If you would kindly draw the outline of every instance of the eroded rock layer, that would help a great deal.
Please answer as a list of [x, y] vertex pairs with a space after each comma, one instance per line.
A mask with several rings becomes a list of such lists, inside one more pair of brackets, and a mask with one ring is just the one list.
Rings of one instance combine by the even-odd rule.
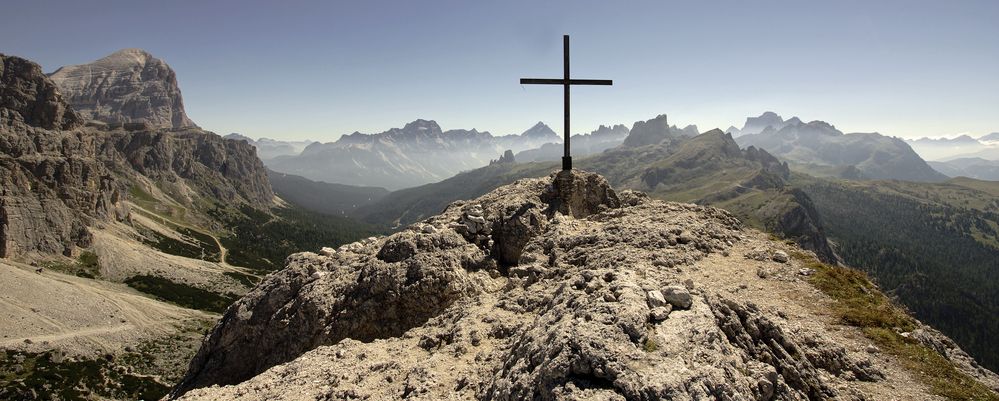
[[186, 115], [175, 72], [163, 61], [140, 49], [123, 49], [99, 60], [86, 64], [62, 67], [50, 76], [71, 106], [85, 118], [115, 124], [141, 122], [157, 128], [175, 128], [198, 127]]

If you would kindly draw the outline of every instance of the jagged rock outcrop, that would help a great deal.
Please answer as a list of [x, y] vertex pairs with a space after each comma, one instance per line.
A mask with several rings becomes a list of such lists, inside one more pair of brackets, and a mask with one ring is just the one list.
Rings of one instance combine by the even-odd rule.
[[62, 99], [57, 89], [36, 64], [22, 58], [0, 55], [3, 67], [0, 77], [0, 257], [36, 252], [71, 255], [76, 248], [90, 246], [92, 236], [86, 227], [96, 221], [123, 217], [128, 212], [120, 202], [126, 189], [96, 157], [96, 137], [80, 133], [58, 131], [78, 127], [82, 121]]
[[52, 73], [50, 77], [57, 85], [69, 104], [86, 119], [119, 124], [134, 122], [143, 122], [157, 128], [173, 128], [198, 127], [186, 115], [175, 72], [163, 61], [140, 49], [124, 49], [88, 64], [65, 66]]
[[[194, 128], [179, 130], [149, 130], [131, 131], [117, 130], [101, 133], [105, 143], [101, 148], [107, 161], [115, 163], [125, 162], [125, 169], [132, 170], [167, 187], [175, 187], [170, 192], [189, 202], [196, 196], [206, 197], [210, 200], [230, 204], [248, 202], [258, 208], [267, 209], [273, 200], [274, 195], [269, 183], [266, 169], [256, 155], [253, 146], [243, 141], [224, 139], [217, 135]], [[189, 191], [184, 187], [194, 187], [194, 192]]]
[[658, 144], [670, 138], [691, 137], [699, 135], [699, 131], [695, 125], [689, 125], [682, 129], [668, 124], [667, 115], [663, 114], [646, 121], [638, 121], [634, 123], [627, 136], [621, 144], [625, 147], [635, 147]]
[[1, 118], [10, 124], [20, 122], [32, 126], [48, 129], [72, 129], [82, 124], [83, 120], [79, 115], [66, 105], [58, 89], [50, 80], [46, 79], [39, 65], [24, 59], [0, 54], [0, 108]]
[[499, 159], [493, 160], [490, 161], [489, 165], [502, 164], [507, 164], [516, 163], [516, 160], [512, 151], [512, 150], [508, 149], [501, 155]]
[[[616, 192], [599, 175], [575, 171], [518, 181], [473, 200], [455, 202], [442, 212], [389, 237], [374, 238], [332, 250], [292, 255], [285, 269], [267, 277], [255, 290], [229, 308], [203, 344], [184, 379], [171, 396], [186, 399], [352, 399], [629, 400], [762, 399], [766, 400], [928, 398], [927, 389], [909, 378], [891, 359], [872, 358], [858, 330], [833, 326], [826, 309], [831, 302], [802, 279], [787, 247], [745, 227], [727, 211], [708, 207], [651, 200], [641, 192]], [[782, 261], [745, 259], [742, 255], [759, 248], [768, 249], [767, 255], [784, 255]]]
[[667, 116], [664, 114], [646, 121], [638, 121], [634, 123], [628, 135], [623, 142], [621, 146], [632, 147], [657, 144], [669, 137], [669, 125], [667, 120]]
[[4, 84], [0, 89], [4, 101], [0, 105], [0, 257], [21, 256], [32, 253], [72, 255], [78, 247], [90, 247], [92, 237], [88, 228], [95, 223], [126, 219], [130, 211], [124, 203], [132, 186], [141, 181], [151, 183], [178, 200], [192, 207], [196, 198], [236, 205], [246, 203], [265, 210], [274, 198], [264, 168], [251, 145], [241, 141], [226, 140], [214, 134], [194, 128], [184, 130], [151, 128], [146, 124], [130, 123], [114, 129], [107, 126], [79, 126], [79, 119], [59, 97], [55, 87], [36, 64], [20, 58], [3, 56]]

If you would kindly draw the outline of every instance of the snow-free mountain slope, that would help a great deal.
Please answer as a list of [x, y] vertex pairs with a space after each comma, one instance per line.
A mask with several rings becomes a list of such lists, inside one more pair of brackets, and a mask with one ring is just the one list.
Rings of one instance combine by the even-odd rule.
[[422, 119], [411, 122], [400, 128], [394, 128], [379, 134], [356, 133], [345, 135], [335, 142], [312, 144], [305, 148], [300, 155], [278, 157], [267, 162], [268, 167], [278, 172], [302, 176], [311, 180], [340, 184], [383, 187], [391, 190], [405, 188], [443, 180], [461, 172], [484, 166], [508, 149], [516, 152], [539, 147], [544, 144], [558, 141], [558, 136], [548, 127], [540, 122], [520, 135], [494, 136], [488, 132], [459, 129], [444, 131], [435, 121]]
[[124, 49], [90, 63], [63, 67], [49, 75], [69, 104], [86, 119], [114, 123], [143, 122], [153, 127], [166, 128], [196, 127], [195, 123], [186, 115], [175, 72], [163, 61], [140, 49]]
[[[780, 127], [768, 126], [758, 133], [739, 136], [736, 140], [740, 146], [754, 146], [763, 149], [805, 171], [819, 175], [839, 175], [845, 178], [890, 179], [936, 182], [945, 180], [946, 176], [934, 170], [903, 140], [874, 133], [857, 133], [845, 134], [830, 124], [822, 121], [812, 121], [807, 124], [795, 119], [780, 123]], [[861, 177], [855, 177], [857, 171]]]

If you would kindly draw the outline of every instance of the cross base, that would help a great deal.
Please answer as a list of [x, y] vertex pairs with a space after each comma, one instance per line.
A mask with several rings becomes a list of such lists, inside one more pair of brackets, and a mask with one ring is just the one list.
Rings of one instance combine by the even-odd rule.
[[567, 171], [572, 169], [572, 157], [570, 156], [563, 156], [562, 159], [562, 169]]

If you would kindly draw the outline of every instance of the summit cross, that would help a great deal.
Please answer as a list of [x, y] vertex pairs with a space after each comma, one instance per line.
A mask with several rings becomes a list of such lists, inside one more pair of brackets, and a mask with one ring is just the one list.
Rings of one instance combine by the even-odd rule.
[[612, 85], [612, 80], [580, 79], [570, 79], [570, 70], [569, 35], [563, 35], [563, 41], [564, 57], [563, 66], [564, 74], [562, 79], [520, 78], [520, 84], [527, 84], [563, 85], [564, 91], [564, 155], [562, 159], [562, 166], [563, 170], [572, 170], [572, 161], [570, 151], [570, 85]]

